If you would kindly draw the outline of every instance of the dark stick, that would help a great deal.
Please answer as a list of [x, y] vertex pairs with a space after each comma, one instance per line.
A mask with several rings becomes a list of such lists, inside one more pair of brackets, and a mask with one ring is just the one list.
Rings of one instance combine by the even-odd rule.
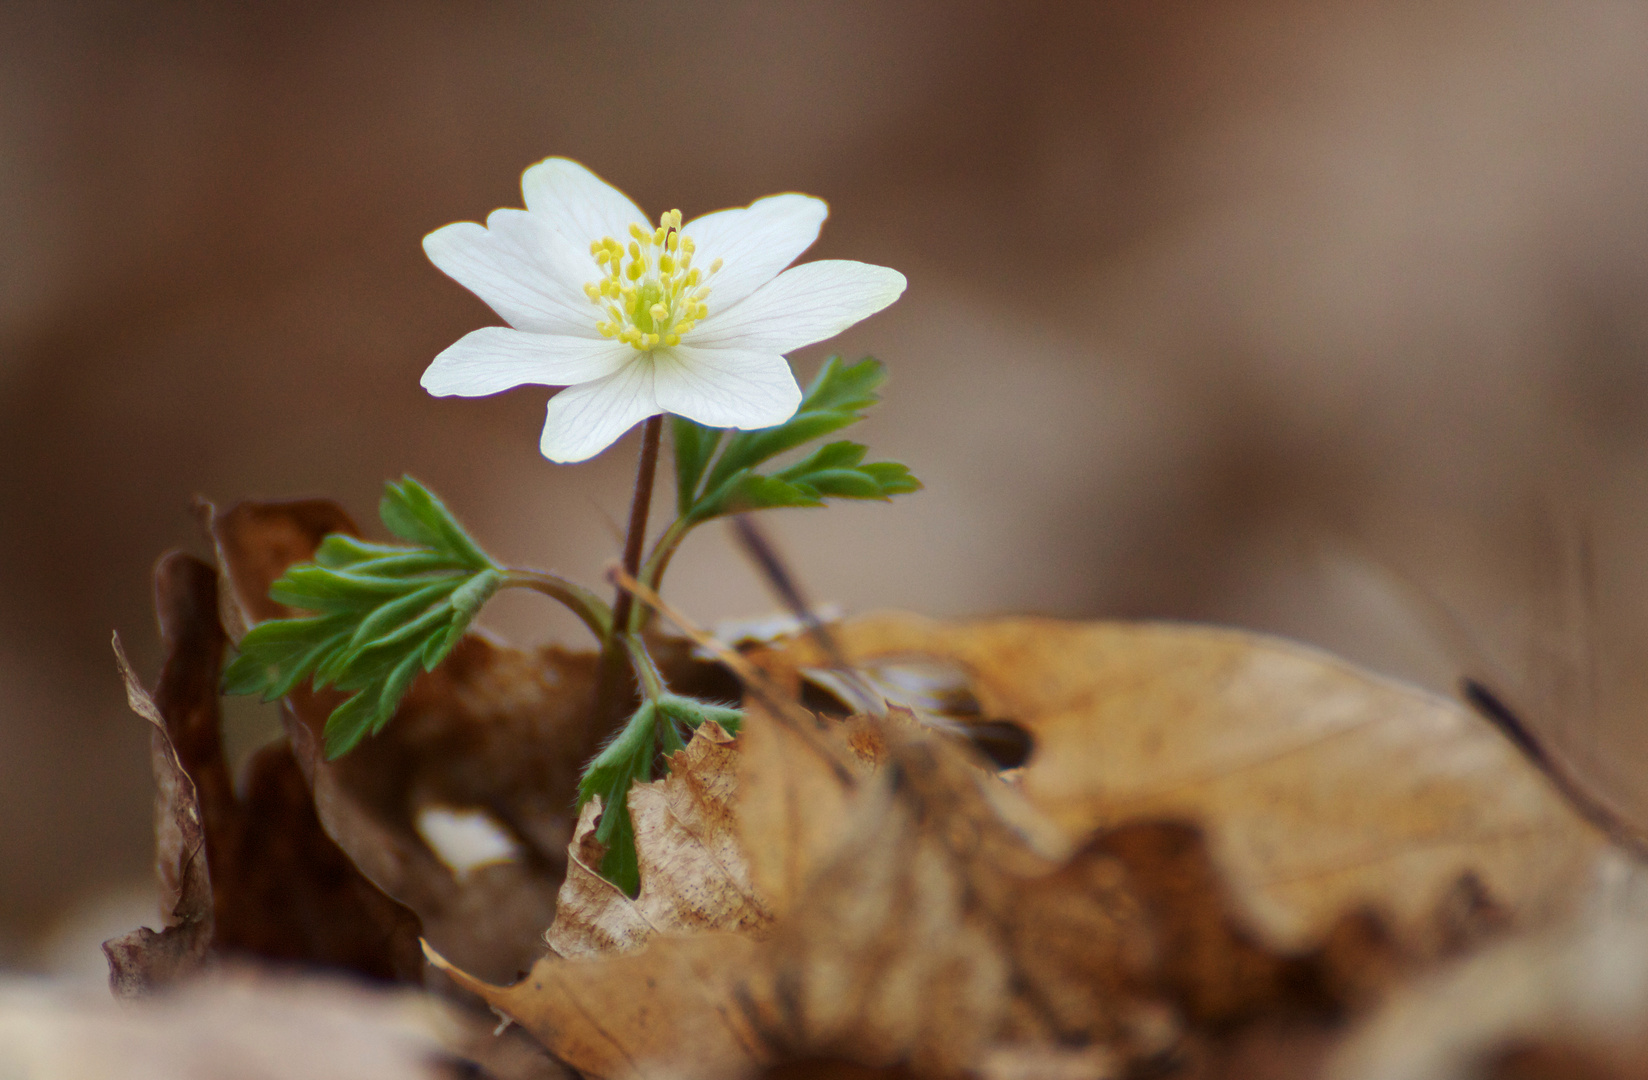
[[820, 648], [831, 666], [844, 671], [852, 669], [834, 636], [818, 617], [783, 560], [765, 534], [745, 512], [733, 517], [732, 521], [736, 535], [746, 553], [760, 567], [772, 588]]
[[[634, 604], [633, 593], [619, 588], [613, 605], [611, 629], [602, 649], [595, 707], [595, 734], [604, 735], [611, 721], [627, 701], [631, 681], [625, 678], [628, 656], [621, 643], [621, 635], [628, 632]], [[623, 557], [624, 570], [632, 577], [639, 573], [660, 446], [663, 416], [659, 413], [645, 421]]]
[[1481, 681], [1467, 677], [1461, 680], [1460, 694], [1476, 712], [1488, 720], [1534, 764], [1578, 813], [1639, 859], [1648, 859], [1648, 839], [1643, 830], [1599, 799], [1551, 753], [1529, 725], [1496, 693]]

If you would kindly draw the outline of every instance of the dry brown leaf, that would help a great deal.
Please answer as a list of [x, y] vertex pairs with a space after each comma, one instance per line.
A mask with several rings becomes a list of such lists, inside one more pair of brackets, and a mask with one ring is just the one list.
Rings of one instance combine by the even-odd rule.
[[737, 1077], [770, 1060], [770, 1054], [736, 1003], [737, 985], [754, 960], [759, 944], [749, 936], [712, 931], [687, 937], [656, 937], [643, 951], [570, 959], [547, 955], [524, 980], [507, 987], [492, 986], [456, 969], [431, 950], [428, 959], [456, 982], [526, 1028], [555, 1056], [586, 1075], [596, 1077]]
[[[1074, 836], [1129, 820], [1180, 820], [1202, 824], [1218, 870], [1242, 911], [1271, 950], [1296, 952], [1320, 945], [1347, 914], [1369, 906], [1386, 918], [1405, 951], [1432, 956], [1456, 944], [1448, 914], [1464, 895], [1519, 925], [1537, 925], [1567, 911], [1585, 893], [1597, 864], [1619, 856], [1498, 730], [1455, 704], [1376, 677], [1312, 649], [1241, 631], [1163, 624], [1083, 624], [1044, 619], [1006, 619], [951, 625], [899, 614], [861, 618], [836, 629], [843, 646], [855, 658], [915, 657], [960, 663], [971, 672], [986, 715], [1014, 719], [1031, 729], [1038, 746], [1019, 783], [1026, 796]], [[797, 667], [819, 661], [805, 642], [797, 642], [782, 656]]]
[[736, 793], [737, 741], [713, 722], [699, 727], [685, 749], [670, 757], [670, 774], [662, 780], [633, 786], [628, 797], [637, 838], [641, 888], [633, 901], [597, 873], [605, 850], [593, 839], [601, 805], [598, 798], [585, 806], [570, 849], [567, 877], [559, 895], [555, 921], [544, 937], [557, 954], [567, 958], [640, 948], [657, 933], [717, 929], [757, 931], [771, 923], [771, 916], [752, 885], [746, 860], [740, 848], [733, 804]]
[[111, 987], [117, 996], [133, 996], [175, 981], [202, 968], [206, 960], [213, 933], [212, 897], [198, 793], [167, 734], [167, 721], [130, 666], [117, 634], [113, 643], [131, 709], [155, 726], [151, 736], [151, 761], [157, 789], [155, 811], [156, 869], [165, 924], [159, 933], [144, 926], [120, 938], [103, 943], [110, 966]]
[[[809, 869], [765, 942], [746, 935], [648, 936], [640, 950], [544, 960], [520, 984], [496, 988], [456, 971], [453, 978], [538, 1036], [554, 1054], [592, 1076], [714, 1075], [777, 1062], [828, 1059], [877, 1069], [906, 1065], [923, 1076], [993, 1069], [1005, 1077], [1051, 1064], [1043, 1050], [1053, 1046], [1093, 1046], [1104, 1050], [1059, 1061], [1062, 1067], [1133, 1064], [1167, 1052], [1181, 1032], [1180, 1015], [1227, 1023], [1264, 1008], [1332, 1012], [1341, 1004], [1322, 988], [1320, 957], [1277, 957], [1253, 942], [1229, 910], [1194, 828], [1155, 825], [1110, 831], [1076, 854], [999, 780], [955, 743], [905, 726], [869, 720], [886, 760], [878, 771], [839, 776], [835, 757], [820, 757], [797, 742], [784, 754], [786, 725], [752, 705], [739, 743], [754, 761], [738, 811], [776, 807], [817, 843], [806, 849]], [[638, 847], [679, 845], [679, 836], [638, 830]], [[1164, 944], [1187, 942], [1195, 963], [1172, 963]], [[831, 827], [807, 832], [807, 807], [821, 805]], [[818, 731], [844, 750], [852, 728], [836, 725]], [[822, 805], [795, 798], [796, 791], [828, 794]], [[1228, 1001], [1233, 978], [1243, 999]]]
[[169, 926], [159, 934], [143, 929], [105, 944], [116, 994], [134, 994], [174, 980], [202, 965], [209, 955], [240, 954], [271, 960], [336, 967], [379, 979], [421, 982], [418, 919], [363, 878], [321, 828], [291, 750], [283, 744], [266, 747], [251, 761], [245, 800], [236, 798], [221, 746], [218, 681], [227, 640], [219, 622], [216, 572], [183, 552], [162, 558], [156, 569], [156, 600], [167, 657], [154, 696], [145, 695], [123, 657], [119, 657], [133, 708], [156, 726], [152, 753], [157, 777], [157, 859]]
[[805, 716], [795, 722], [815, 725], [810, 738], [758, 706], [746, 702], [746, 713], [757, 715], [755, 723], [746, 722], [739, 737], [738, 786], [739, 844], [748, 861], [751, 883], [769, 910], [780, 918], [798, 902], [807, 883], [845, 841], [848, 805], [871, 770], [870, 758], [854, 752], [827, 759], [812, 748], [818, 735], [841, 734], [840, 725]]

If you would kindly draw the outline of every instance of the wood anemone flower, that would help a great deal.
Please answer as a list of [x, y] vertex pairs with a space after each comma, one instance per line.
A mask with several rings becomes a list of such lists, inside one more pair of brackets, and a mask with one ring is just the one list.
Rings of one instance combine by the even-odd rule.
[[905, 290], [905, 277], [892, 269], [848, 260], [821, 260], [785, 269], [814, 242], [828, 211], [823, 200], [795, 193], [772, 195], [745, 207], [709, 213], [683, 225], [679, 210], [668, 211], [653, 227], [628, 197], [573, 160], [552, 157], [526, 170], [521, 181], [527, 209], [498, 209], [481, 224], [459, 221], [425, 236], [424, 250], [437, 267], [480, 297], [510, 325], [474, 330], [437, 356], [420, 382], [433, 395], [485, 396], [525, 384], [567, 387], [550, 401], [540, 449], [549, 460], [574, 463], [598, 454], [634, 425], [655, 414], [672, 413], [711, 427], [753, 429], [781, 424], [794, 413], [802, 395], [783, 353], [830, 337], [891, 304]]

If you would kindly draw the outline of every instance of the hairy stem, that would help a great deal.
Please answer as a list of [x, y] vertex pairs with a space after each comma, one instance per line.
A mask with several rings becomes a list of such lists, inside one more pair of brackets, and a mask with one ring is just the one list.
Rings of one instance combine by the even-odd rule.
[[640, 637], [632, 632], [622, 635], [633, 669], [639, 677], [643, 697], [656, 702], [666, 691], [662, 676]]
[[[595, 707], [596, 728], [602, 735], [618, 714], [625, 712], [633, 687], [622, 636], [630, 631], [635, 598], [627, 590], [619, 589], [612, 610], [612, 620], [603, 641]], [[663, 418], [661, 414], [650, 417], [644, 424], [641, 448], [623, 556], [623, 566], [627, 574], [633, 577], [640, 567], [659, 452]]]
[[506, 571], [505, 586], [531, 589], [558, 601], [568, 608], [588, 627], [598, 640], [604, 644], [611, 630], [612, 614], [608, 605], [591, 591], [554, 573], [520, 568], [512, 568]]

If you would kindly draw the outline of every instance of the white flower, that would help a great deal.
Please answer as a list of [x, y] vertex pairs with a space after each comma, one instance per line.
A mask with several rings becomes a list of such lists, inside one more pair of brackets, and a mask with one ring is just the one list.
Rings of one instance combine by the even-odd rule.
[[800, 194], [776, 194], [743, 207], [708, 214], [682, 225], [680, 211], [668, 211], [654, 228], [627, 197], [573, 160], [552, 157], [526, 170], [521, 181], [527, 210], [498, 209], [481, 225], [469, 221], [448, 225], [424, 237], [424, 250], [437, 267], [480, 297], [510, 325], [474, 330], [438, 356], [420, 380], [432, 395], [483, 396], [525, 384], [568, 387], [550, 400], [540, 450], [550, 460], [573, 463], [597, 455], [637, 422], [664, 411], [716, 427], [759, 428], [782, 423], [794, 413], [802, 395], [783, 353], [830, 337], [887, 306], [904, 291], [905, 278], [892, 269], [852, 261], [824, 260], [784, 269], [813, 243], [828, 212], [824, 201]]

